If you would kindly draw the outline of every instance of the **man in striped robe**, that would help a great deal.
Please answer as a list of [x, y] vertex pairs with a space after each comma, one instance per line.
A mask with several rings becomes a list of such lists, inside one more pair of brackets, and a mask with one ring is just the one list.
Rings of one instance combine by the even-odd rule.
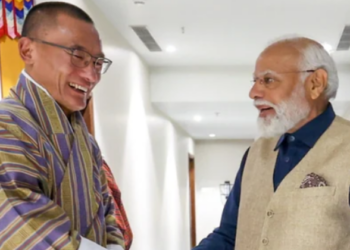
[[0, 250], [78, 249], [82, 250], [89, 249], [97, 250], [108, 249], [119, 250], [124, 249], [123, 237], [116, 224], [114, 206], [107, 189], [106, 177], [101, 168], [102, 164], [101, 154], [96, 142], [90, 137], [80, 111], [85, 108], [87, 99], [100, 79], [101, 74], [105, 73], [112, 62], [104, 57], [98, 33], [91, 19], [84, 11], [70, 4], [58, 2], [49, 2], [34, 6], [26, 18], [19, 44], [20, 54], [25, 63], [25, 68], [19, 78], [19, 82], [11, 91], [10, 96], [0, 102]]

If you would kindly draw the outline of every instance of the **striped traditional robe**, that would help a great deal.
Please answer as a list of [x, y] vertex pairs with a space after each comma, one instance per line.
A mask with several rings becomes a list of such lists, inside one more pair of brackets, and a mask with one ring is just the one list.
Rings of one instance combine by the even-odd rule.
[[107, 189], [105, 174], [101, 171], [102, 161], [100, 151], [96, 143], [88, 134], [87, 129], [80, 112], [73, 113], [69, 120], [55, 101], [46, 93], [31, 82], [22, 74], [18, 83], [11, 91], [10, 97], [0, 101], [0, 250], [29, 249], [37, 250], [46, 249], [77, 249], [81, 240], [81, 236], [105, 247], [109, 244], [124, 245], [122, 235], [115, 222], [113, 203]]

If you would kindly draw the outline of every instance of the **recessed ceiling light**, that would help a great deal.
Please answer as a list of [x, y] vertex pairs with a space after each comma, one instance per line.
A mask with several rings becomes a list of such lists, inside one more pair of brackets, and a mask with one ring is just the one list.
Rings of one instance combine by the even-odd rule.
[[136, 0], [138, 1], [134, 1], [134, 4], [138, 6], [144, 5], [145, 3], [145, 2], [141, 0]]
[[198, 122], [202, 121], [202, 117], [199, 115], [195, 115], [193, 118], [194, 121]]
[[169, 53], [172, 53], [176, 51], [176, 47], [175, 47], [171, 45], [170, 45], [166, 47], [166, 51]]
[[214, 134], [210, 134], [209, 137], [214, 138], [217, 136]]
[[334, 51], [332, 46], [331, 45], [327, 43], [323, 43], [322, 45], [324, 48], [328, 53], [332, 53]]

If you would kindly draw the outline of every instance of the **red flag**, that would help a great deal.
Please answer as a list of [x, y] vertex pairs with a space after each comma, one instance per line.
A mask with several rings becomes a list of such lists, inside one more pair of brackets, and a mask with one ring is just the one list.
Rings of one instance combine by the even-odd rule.
[[14, 4], [14, 0], [5, 0], [5, 13], [6, 11], [5, 21], [6, 33], [10, 38], [14, 39], [16, 38], [15, 25], [15, 17]]
[[6, 31], [5, 33], [5, 11], [4, 0], [0, 0], [0, 38], [5, 35]]

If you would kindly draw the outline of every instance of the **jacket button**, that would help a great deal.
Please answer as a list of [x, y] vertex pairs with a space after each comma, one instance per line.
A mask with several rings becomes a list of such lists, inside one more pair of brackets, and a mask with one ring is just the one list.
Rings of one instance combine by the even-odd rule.
[[274, 214], [273, 210], [271, 210], [267, 212], [267, 216], [270, 218], [271, 218], [275, 215]]
[[265, 239], [262, 239], [262, 244], [266, 246], [268, 245], [269, 241], [267, 238], [263, 238]]

